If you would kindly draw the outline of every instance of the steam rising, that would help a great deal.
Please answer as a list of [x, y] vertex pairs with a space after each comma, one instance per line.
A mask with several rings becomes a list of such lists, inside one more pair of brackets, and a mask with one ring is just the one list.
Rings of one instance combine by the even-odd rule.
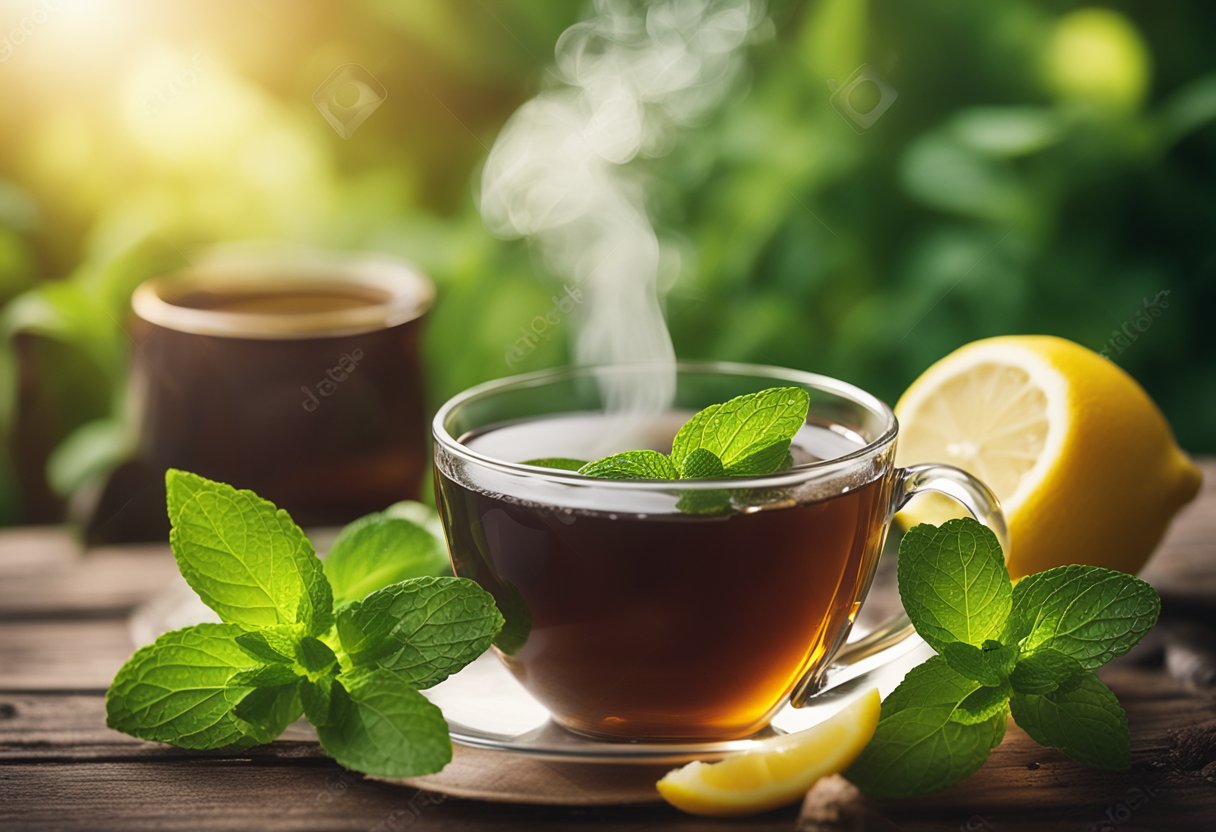
[[694, 123], [721, 100], [742, 65], [743, 48], [762, 19], [762, 0], [595, 0], [593, 16], [568, 28], [555, 45], [557, 85], [524, 104], [504, 126], [487, 160], [482, 180], [481, 211], [489, 230], [503, 237], [529, 237], [536, 241], [549, 269], [577, 283], [588, 296], [576, 331], [575, 358], [583, 364], [646, 363], [638, 372], [616, 376], [603, 392], [610, 412], [637, 415], [654, 414], [669, 407], [674, 393], [674, 349], [663, 317], [660, 281], [660, 243], [645, 209], [646, 176], [628, 164], [639, 157], [657, 158], [670, 150], [680, 128]]

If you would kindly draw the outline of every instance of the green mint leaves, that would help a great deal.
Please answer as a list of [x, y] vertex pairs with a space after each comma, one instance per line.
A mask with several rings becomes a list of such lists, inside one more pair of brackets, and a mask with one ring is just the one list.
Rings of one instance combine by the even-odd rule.
[[990, 530], [979, 523], [947, 523], [939, 528], [924, 524], [909, 530], [901, 542], [898, 566], [898, 582], [905, 609], [921, 637], [940, 654], [945, 645], [956, 642], [980, 648], [985, 642], [1001, 637], [1012, 606], [1012, 587], [999, 544]]
[[447, 556], [442, 541], [422, 526], [403, 517], [393, 515], [392, 510], [360, 518], [344, 528], [332, 545], [324, 562], [324, 572], [332, 589], [335, 604], [339, 606], [363, 598], [370, 592], [384, 586], [406, 580], [440, 573], [447, 569]]
[[503, 626], [503, 619], [490, 595], [484, 592], [470, 592], [467, 579], [444, 577], [427, 577], [390, 585], [343, 609], [338, 613], [337, 630], [340, 641], [354, 668], [385, 670], [415, 689], [426, 689], [442, 681], [488, 648]]
[[[528, 460], [525, 464], [570, 471], [594, 478], [629, 480], [678, 480], [760, 476], [781, 471], [793, 465], [790, 450], [793, 438], [806, 422], [810, 402], [808, 393], [800, 387], [769, 388], [734, 398], [724, 403], [712, 405], [694, 415], [675, 435], [670, 455], [652, 450], [627, 451], [590, 462], [561, 457]], [[689, 490], [682, 493], [677, 508], [686, 513], [715, 514], [730, 510], [732, 495], [728, 488], [697, 491]]]
[[1126, 715], [1114, 694], [1089, 670], [1077, 676], [1077, 686], [1041, 695], [1037, 694], [1015, 693], [1010, 701], [1013, 717], [1019, 726], [1038, 743], [1056, 748], [1075, 760], [1097, 768], [1120, 770], [1130, 766], [1130, 738]]
[[695, 414], [678, 432], [673, 441], [671, 459], [682, 470], [690, 455], [699, 449], [710, 452], [720, 459], [728, 475], [752, 475], [776, 471], [785, 466], [790, 442], [805, 422], [809, 408], [809, 394], [801, 388], [786, 387], [769, 389], [737, 397], [724, 403], [710, 406]]
[[237, 624], [202, 624], [193, 627], [164, 634], [155, 644], [140, 648], [117, 675], [107, 694], [107, 720], [111, 727], [138, 726], [140, 738], [169, 743], [188, 749], [204, 749], [221, 747], [244, 748], [257, 744], [254, 735], [256, 730], [235, 713], [236, 706], [254, 690], [254, 685], [237, 676], [255, 664], [235, 640], [243, 630]]
[[170, 470], [166, 476], [169, 518], [171, 522], [170, 543], [182, 575], [202, 600], [225, 621], [253, 628], [281, 624], [295, 624], [311, 635], [325, 632], [332, 624], [332, 593], [311, 543], [286, 513], [249, 491], [238, 490], [182, 471]]
[[1052, 648], [1076, 659], [1086, 668], [1095, 668], [1126, 652], [1140, 640], [1156, 622], [1160, 609], [1160, 600], [1156, 592], [1143, 581], [1129, 580], [1125, 573], [1075, 565], [1061, 567], [1027, 576], [1014, 588], [1010, 632], [1021, 639], [1025, 650]]
[[523, 464], [569, 471], [576, 472], [583, 467], [589, 464], [587, 460], [576, 459], [564, 457], [548, 457], [526, 460]]
[[340, 764], [348, 768], [369, 773], [400, 772], [436, 772], [450, 761], [452, 752], [445, 721], [439, 709], [409, 685], [384, 670], [358, 676], [349, 686], [335, 685], [328, 718], [316, 728], [324, 749]]
[[900, 545], [898, 579], [902, 603], [917, 631], [939, 654], [913, 670], [884, 702], [874, 738], [845, 774], [867, 794], [877, 797], [911, 796], [950, 787], [978, 769], [1003, 737], [1008, 713], [1033, 739], [1089, 766], [1120, 770], [1130, 765], [1130, 742], [1126, 716], [1113, 693], [1094, 675], [1094, 669], [1133, 647], [1157, 621], [1160, 599], [1149, 585], [1126, 573], [1094, 566], [1065, 566], [1030, 575], [1012, 587], [998, 541], [989, 529], [968, 518], [935, 526], [923, 524], [908, 531]]
[[324, 749], [343, 766], [382, 776], [413, 776], [439, 771], [451, 758], [451, 745], [443, 715], [420, 692], [465, 666], [488, 648], [504, 623], [490, 595], [470, 580], [432, 575], [443, 569], [442, 549], [432, 534], [406, 516], [418, 517], [417, 506], [405, 506], [358, 520], [341, 532], [324, 567], [304, 534], [285, 513], [254, 494], [173, 469], [166, 476], [172, 548], [184, 578], [225, 623], [199, 625], [168, 633], [137, 651], [119, 671], [106, 694], [107, 725], [135, 736], [191, 749], [241, 749], [271, 741], [303, 714], [314, 724]]
[[609, 479], [646, 480], [673, 480], [679, 478], [679, 473], [671, 459], [665, 454], [652, 450], [636, 450], [616, 454], [587, 464], [580, 468], [577, 472], [586, 476]]
[[958, 782], [976, 771], [1003, 737], [1006, 721], [1003, 704], [1000, 713], [979, 721], [958, 719], [960, 704], [983, 687], [955, 671], [938, 655], [910, 671], [897, 689], [883, 702], [880, 720], [873, 739], [845, 775], [869, 795], [882, 797], [921, 794], [939, 790]]

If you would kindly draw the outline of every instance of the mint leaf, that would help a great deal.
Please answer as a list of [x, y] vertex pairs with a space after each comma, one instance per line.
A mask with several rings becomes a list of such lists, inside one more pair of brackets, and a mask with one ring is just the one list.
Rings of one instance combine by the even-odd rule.
[[377, 776], [404, 777], [435, 773], [450, 761], [452, 751], [446, 723], [438, 708], [390, 672], [378, 670], [359, 675], [348, 690], [339, 685], [333, 688], [329, 723], [317, 726], [317, 733], [323, 747], [338, 763], [346, 767]]
[[958, 641], [978, 647], [986, 641], [998, 639], [1003, 633], [1011, 608], [1012, 588], [999, 543], [991, 531], [973, 519], [949, 520], [938, 528], [927, 523], [915, 526], [904, 535], [899, 548], [898, 567], [898, 585], [904, 608], [920, 636], [940, 653], [948, 643]]
[[138, 650], [117, 673], [106, 694], [107, 726], [143, 739], [166, 742], [188, 749], [245, 748], [258, 743], [234, 712], [240, 701], [254, 690], [252, 686], [233, 681], [240, 672], [256, 667], [256, 662], [237, 645], [235, 639], [243, 630], [234, 624], [201, 624], [163, 634], [154, 643]]
[[380, 513], [383, 517], [402, 519], [406, 520], [418, 526], [431, 533], [434, 538], [441, 543], [444, 541], [444, 532], [442, 524], [437, 512], [432, 506], [417, 501], [403, 500], [392, 504]]
[[943, 645], [941, 653], [953, 669], [968, 678], [989, 686], [998, 685], [1008, 678], [1018, 657], [1018, 648], [1014, 646], [1006, 646], [995, 640], [986, 640], [981, 648], [962, 642], [953, 642]]
[[333, 719], [333, 698], [335, 689], [341, 685], [335, 677], [325, 677], [314, 681], [310, 681], [303, 684], [300, 689], [300, 696], [302, 701], [304, 712], [310, 723], [317, 728], [330, 725]]
[[[728, 489], [709, 489], [707, 490], [689, 490], [682, 492], [677, 505], [678, 510], [685, 513], [706, 515], [723, 513], [731, 508], [731, 495]], [[705, 449], [697, 449], [687, 456], [680, 472], [682, 479], [712, 479], [726, 477], [726, 471], [720, 459], [712, 452]]]
[[296, 660], [299, 666], [310, 679], [317, 679], [331, 674], [337, 671], [338, 660], [333, 650], [327, 644], [316, 638], [308, 637], [301, 640], [296, 647]]
[[333, 543], [324, 561], [324, 572], [332, 587], [335, 604], [339, 605], [361, 599], [370, 593], [389, 585], [412, 578], [439, 574], [447, 568], [447, 555], [445, 547], [431, 532], [408, 520], [377, 513], [363, 517], [346, 526]]
[[706, 479], [719, 478], [726, 475], [726, 470], [720, 458], [712, 452], [702, 447], [691, 452], [684, 460], [680, 467], [679, 476], [683, 479]]
[[977, 724], [966, 724], [952, 718], [964, 700], [981, 686], [958, 674], [940, 656], [931, 658], [908, 673], [896, 690], [883, 702], [880, 719], [873, 738], [845, 775], [868, 795], [876, 797], [899, 797], [936, 791], [957, 783], [978, 769], [1003, 737], [1006, 719], [1003, 712]]
[[171, 525], [170, 544], [184, 578], [204, 602], [226, 622], [256, 628], [282, 624], [301, 624], [309, 634], [323, 634], [333, 623], [331, 590], [310, 543], [290, 516], [250, 491], [240, 490], [171, 468], [165, 476]]
[[1012, 713], [1018, 725], [1038, 743], [1053, 747], [1075, 760], [1097, 768], [1120, 770], [1130, 767], [1130, 737], [1126, 714], [1113, 693], [1092, 671], [1084, 671], [1075, 687], [1042, 695], [1015, 693], [1011, 700]]
[[1041, 647], [1034, 652], [1021, 658], [1010, 676], [1010, 682], [1014, 690], [1020, 693], [1037, 694], [1047, 694], [1059, 689], [1068, 690], [1079, 684], [1086, 671], [1082, 664], [1071, 656], [1049, 647]]
[[1065, 566], [1028, 576], [1012, 589], [994, 535], [973, 520], [958, 520], [936, 527], [921, 524], [908, 532], [899, 551], [899, 589], [907, 612], [921, 636], [941, 654], [911, 671], [882, 706], [882, 715], [873, 739], [846, 775], [872, 796], [899, 796], [921, 793], [952, 784], [977, 768], [1003, 734], [1007, 711], [1032, 738], [1086, 764], [1103, 768], [1127, 768], [1131, 756], [1126, 716], [1113, 693], [1093, 674], [1093, 668], [1128, 650], [1156, 623], [1161, 601], [1149, 585], [1123, 572], [1090, 566]]
[[263, 662], [292, 664], [295, 660], [295, 653], [298, 637], [295, 626], [276, 626], [250, 632], [245, 632], [237, 636], [235, 641], [251, 657]]
[[[172, 546], [184, 578], [227, 623], [201, 625], [166, 634], [134, 654], [115, 677], [106, 695], [107, 724], [134, 736], [197, 749], [240, 749], [271, 741], [304, 712], [316, 727], [324, 747], [341, 764], [373, 775], [406, 776], [436, 772], [451, 759], [451, 744], [441, 712], [416, 690], [438, 682], [485, 651], [504, 623], [492, 597], [471, 580], [423, 576], [397, 581], [343, 607], [336, 618], [330, 584], [306, 537], [287, 515], [256, 495], [173, 469], [166, 474]], [[401, 503], [349, 526], [339, 537], [330, 569], [344, 592], [354, 594], [420, 568], [429, 553], [440, 551], [433, 532], [434, 512], [416, 503]]]
[[291, 666], [284, 664], [270, 664], [259, 666], [238, 672], [231, 680], [230, 684], [234, 686], [243, 686], [255, 688], [276, 688], [282, 686], [296, 684], [300, 679]]
[[1156, 622], [1160, 609], [1160, 599], [1150, 585], [1126, 573], [1095, 566], [1071, 565], [1051, 569], [1025, 577], [1014, 590], [1009, 632], [1022, 640], [1021, 646], [1024, 653], [1038, 652], [1039, 648], [1051, 648], [1074, 658], [1085, 668], [1095, 668], [1126, 652], [1140, 640]]
[[1003, 718], [1007, 714], [1011, 691], [1007, 682], [1003, 681], [996, 685], [980, 687], [964, 698], [951, 716], [952, 720], [967, 725], [972, 725], [986, 722], [999, 715]]
[[731, 463], [725, 472], [730, 476], [758, 476], [777, 472], [791, 466], [792, 460], [789, 450], [792, 443], [790, 438], [769, 441], [763, 440], [742, 452], [737, 460]]
[[516, 653], [526, 642], [532, 629], [531, 610], [517, 587], [509, 582], [504, 581], [495, 588], [495, 602], [504, 620], [500, 631], [493, 641], [494, 646], [508, 655]]
[[288, 683], [280, 686], [255, 688], [237, 704], [234, 712], [252, 741], [258, 744], [265, 744], [277, 739], [288, 726], [301, 716], [301, 705], [299, 695], [299, 679]]
[[590, 464], [588, 461], [571, 458], [561, 457], [550, 457], [527, 460], [521, 464], [576, 472], [586, 465]]
[[678, 478], [677, 468], [666, 455], [652, 450], [639, 450], [620, 453], [589, 463], [579, 469], [578, 473], [592, 477], [610, 479], [637, 480], [673, 480]]
[[[591, 477], [636, 480], [671, 480], [763, 475], [781, 470], [793, 464], [789, 451], [793, 438], [805, 423], [809, 405], [809, 394], [800, 388], [788, 387], [770, 389], [737, 397], [721, 404], [712, 405], [694, 415], [674, 437], [671, 457], [652, 450], [627, 451], [577, 467], [578, 473]], [[677, 506], [682, 511], [696, 513], [717, 513], [730, 508], [730, 492], [687, 493]], [[529, 460], [529, 464], [570, 469], [577, 460], [550, 458]]]
[[731, 491], [723, 489], [712, 489], [708, 490], [686, 491], [682, 492], [676, 506], [678, 511], [688, 514], [709, 515], [722, 514], [728, 512], [732, 506]]
[[674, 438], [671, 456], [676, 465], [682, 467], [689, 454], [698, 449], [706, 449], [719, 457], [727, 469], [781, 440], [791, 440], [805, 423], [810, 403], [808, 392], [800, 388], [785, 387], [769, 389], [737, 397], [723, 403], [709, 406], [696, 414], [682, 427]]
[[337, 630], [343, 648], [356, 667], [375, 667], [392, 671], [399, 680], [419, 690], [430, 687], [466, 665], [487, 649], [503, 625], [503, 619], [490, 595], [474, 582], [463, 578], [418, 578], [387, 587], [341, 610], [338, 615]]

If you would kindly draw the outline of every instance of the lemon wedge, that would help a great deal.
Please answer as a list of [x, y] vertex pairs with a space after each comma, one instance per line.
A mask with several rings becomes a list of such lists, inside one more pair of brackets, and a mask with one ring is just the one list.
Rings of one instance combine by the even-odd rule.
[[[903, 395], [894, 410], [902, 426], [895, 459], [900, 466], [930, 461], [956, 465], [984, 481], [1000, 499], [1009, 527], [1011, 550], [1005, 554], [1012, 578], [1056, 566], [1081, 562], [1135, 573], [1144, 565], [1176, 512], [1197, 494], [1202, 474], [1179, 448], [1162, 413], [1133, 378], [1108, 359], [1073, 342], [1050, 336], [1005, 336], [978, 341], [958, 349], [929, 368]], [[957, 504], [935, 493], [915, 497], [897, 518], [905, 528], [921, 522], [937, 523], [964, 514]]]
[[656, 784], [659, 792], [668, 803], [688, 813], [709, 816], [740, 816], [768, 811], [800, 800], [819, 778], [844, 771], [861, 752], [872, 737], [879, 718], [881, 700], [875, 688], [823, 723], [806, 730], [761, 741], [754, 749], [734, 755], [715, 763], [692, 762], [669, 773]]

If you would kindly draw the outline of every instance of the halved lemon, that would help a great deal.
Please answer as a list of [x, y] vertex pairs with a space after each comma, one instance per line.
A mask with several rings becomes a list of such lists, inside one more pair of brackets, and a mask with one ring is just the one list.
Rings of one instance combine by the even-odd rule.
[[[1011, 550], [1005, 554], [1012, 577], [1017, 577], [1059, 565], [1085, 563], [1136, 572], [1143, 566], [1176, 512], [1198, 492], [1201, 473], [1178, 447], [1164, 416], [1134, 379], [1108, 359], [1071, 341], [1049, 336], [1005, 336], [978, 341], [957, 350], [930, 367], [903, 395], [894, 409], [901, 424], [896, 463], [942, 462], [962, 468], [985, 482], [1001, 501], [1009, 526]], [[938, 523], [964, 513], [957, 504], [937, 494], [917, 496], [898, 516], [905, 529], [920, 522]]]
[[881, 700], [875, 688], [823, 723], [806, 730], [762, 741], [755, 749], [740, 753], [715, 763], [692, 762], [669, 773], [655, 785], [666, 802], [686, 812], [708, 816], [738, 816], [764, 812], [799, 801], [820, 777], [842, 772], [858, 756], [872, 737], [879, 718]]

